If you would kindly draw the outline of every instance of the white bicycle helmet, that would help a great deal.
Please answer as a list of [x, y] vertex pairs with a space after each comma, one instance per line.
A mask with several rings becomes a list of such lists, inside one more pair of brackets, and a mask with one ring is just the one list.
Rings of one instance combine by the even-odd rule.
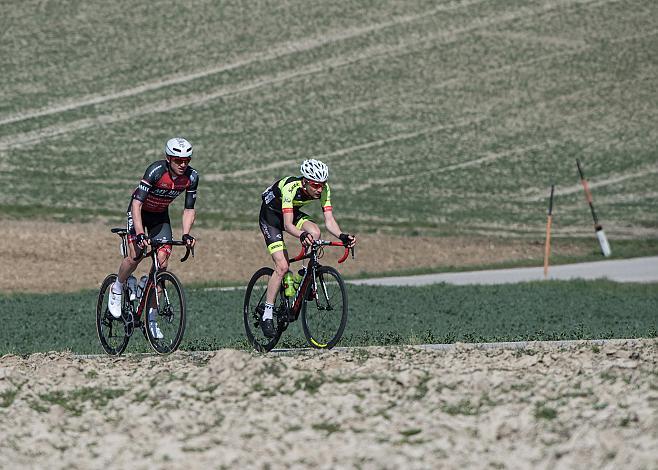
[[326, 182], [328, 178], [328, 173], [329, 173], [327, 165], [322, 162], [318, 160], [312, 159], [307, 159], [302, 163], [300, 168], [301, 174], [304, 178], [314, 181], [319, 182]]
[[167, 141], [165, 148], [165, 155], [169, 157], [187, 158], [191, 158], [193, 153], [192, 146], [185, 138], [176, 137]]

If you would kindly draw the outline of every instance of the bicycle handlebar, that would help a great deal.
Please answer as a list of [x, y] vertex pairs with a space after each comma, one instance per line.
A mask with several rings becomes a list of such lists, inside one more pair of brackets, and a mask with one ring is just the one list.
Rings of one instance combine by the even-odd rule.
[[145, 249], [141, 249], [135, 258], [133, 258], [134, 261], [138, 261], [143, 257], [149, 256], [156, 251], [159, 246], [167, 245], [180, 246], [186, 246], [186, 252], [180, 261], [185, 262], [189, 258], [190, 253], [194, 258], [194, 248], [187, 245], [186, 241], [178, 240], [165, 240], [149, 238], [148, 239], [151, 243], [152, 249], [149, 251]]
[[[342, 263], [346, 260], [348, 256], [350, 251], [354, 260], [354, 247], [350, 247], [346, 246], [343, 242], [334, 242], [326, 240], [314, 240], [312, 244], [311, 251], [318, 248], [322, 246], [341, 246], [345, 248], [344, 254], [338, 261], [338, 263]], [[300, 252], [295, 258], [288, 261], [292, 262], [299, 261], [306, 258], [310, 258], [310, 253], [307, 253], [306, 249], [303, 245]]]
[[[153, 247], [153, 248], [149, 253], [147, 250], [141, 249], [139, 253], [133, 260], [136, 261], [143, 257], [149, 256], [155, 251], [157, 247], [164, 245], [186, 246], [186, 254], [181, 258], [180, 262], [185, 262], [189, 258], [190, 252], [194, 258], [194, 248], [187, 245], [186, 241], [178, 240], [173, 240], [169, 241], [160, 239], [151, 238], [147, 237]], [[128, 236], [128, 231], [124, 228], [112, 228], [111, 232], [116, 234], [122, 238]]]

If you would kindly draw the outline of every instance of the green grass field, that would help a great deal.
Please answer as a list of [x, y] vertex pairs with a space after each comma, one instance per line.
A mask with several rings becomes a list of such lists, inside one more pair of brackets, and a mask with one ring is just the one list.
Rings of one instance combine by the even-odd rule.
[[[655, 284], [620, 284], [603, 281], [562, 282], [552, 281], [512, 285], [490, 286], [459, 286], [441, 285], [407, 288], [348, 286], [350, 314], [344, 336], [339, 346], [434, 343], [616, 338], [656, 337], [658, 328], [658, 290]], [[96, 293], [89, 291], [76, 294], [40, 295], [29, 294], [0, 295], [0, 319], [4, 331], [0, 338], [0, 354], [13, 353], [24, 354], [41, 351], [68, 350], [78, 353], [102, 353], [95, 331], [94, 316]], [[207, 350], [225, 347], [247, 347], [241, 312], [244, 292], [240, 290], [228, 291], [188, 289], [189, 323], [181, 348], [185, 350]], [[280, 344], [283, 348], [306, 346], [299, 321], [287, 330]], [[127, 352], [149, 351], [146, 339], [138, 332], [131, 340]]]
[[299, 161], [312, 155], [329, 163], [337, 218], [348, 231], [380, 229], [440, 234], [494, 232], [503, 235], [541, 235], [550, 183], [557, 184], [555, 235], [591, 234], [591, 220], [577, 177], [575, 158], [581, 159], [609, 238], [654, 238], [658, 223], [656, 177], [658, 170], [658, 90], [654, 84], [658, 69], [658, 3], [653, 0], [395, 1], [352, 0], [336, 3], [302, 0], [246, 2], [196, 0], [187, 2], [72, 1], [64, 3], [10, 0], [4, 9], [2, 40], [3, 72], [0, 117], [0, 214], [6, 217], [121, 220], [130, 195], [147, 164], [159, 158], [166, 138], [178, 133], [196, 145], [195, 167], [201, 172], [198, 225], [225, 227], [254, 227], [262, 190], [275, 179], [297, 173]]

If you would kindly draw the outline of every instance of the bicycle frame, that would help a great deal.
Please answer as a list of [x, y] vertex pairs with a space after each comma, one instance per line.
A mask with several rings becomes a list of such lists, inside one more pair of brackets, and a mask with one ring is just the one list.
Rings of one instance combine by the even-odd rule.
[[[137, 261], [147, 256], [151, 257], [152, 263], [147, 282], [144, 288], [137, 308], [135, 308], [133, 302], [129, 300], [129, 305], [130, 311], [133, 316], [132, 323], [134, 324], [136, 319], [139, 324], [143, 312], [146, 307], [146, 303], [152, 289], [156, 288], [156, 282], [157, 276], [160, 271], [160, 263], [157, 256], [157, 249], [161, 246], [165, 245], [180, 246], [186, 246], [186, 252], [180, 262], [186, 261], [191, 253], [194, 257], [194, 249], [181, 240], [164, 240], [149, 238], [151, 245], [151, 250], [143, 249], [132, 260]], [[117, 228], [110, 231], [115, 233], [121, 237], [122, 253], [128, 254], [128, 233], [126, 229]], [[158, 296], [156, 294], [156, 306], [160, 308]]]
[[315, 240], [308, 251], [303, 247], [298, 255], [288, 261], [291, 263], [305, 259], [309, 259], [309, 263], [305, 270], [304, 275], [292, 299], [286, 298], [286, 304], [289, 310], [296, 319], [299, 314], [302, 306], [305, 299], [307, 290], [311, 281], [313, 283], [312, 288], [315, 293], [314, 299], [317, 300], [317, 288], [316, 273], [317, 269], [320, 265], [318, 251], [322, 246], [341, 246], [345, 248], [344, 254], [337, 262], [342, 263], [347, 259], [350, 249], [354, 259], [354, 247], [350, 248], [346, 246], [341, 242], [333, 242], [325, 240]]
[[[146, 302], [150, 293], [153, 288], [157, 288], [156, 283], [157, 275], [160, 271], [160, 263], [157, 256], [157, 251], [159, 247], [165, 245], [186, 246], [187, 250], [183, 258], [181, 258], [181, 262], [186, 261], [190, 254], [194, 255], [194, 249], [189, 247], [184, 241], [172, 241], [166, 240], [150, 239], [152, 247], [150, 251], [143, 250], [132, 260], [137, 261], [144, 257], [150, 256], [152, 261], [151, 269], [150, 269], [147, 282], [145, 286], [138, 306], [135, 312], [137, 320], [140, 320], [143, 312], [146, 307]], [[156, 294], [156, 306], [159, 310], [159, 298]], [[169, 302], [167, 291], [165, 291], [166, 300]]]

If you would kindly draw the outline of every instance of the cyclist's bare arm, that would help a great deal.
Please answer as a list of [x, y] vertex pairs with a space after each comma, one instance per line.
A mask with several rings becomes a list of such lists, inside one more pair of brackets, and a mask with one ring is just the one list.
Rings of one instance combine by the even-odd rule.
[[297, 228], [293, 222], [293, 211], [289, 212], [284, 212], [283, 214], [284, 226], [284, 230], [297, 238], [301, 235], [303, 231]]
[[342, 232], [338, 224], [333, 215], [333, 211], [326, 211], [322, 214], [324, 214], [324, 218], [326, 227], [329, 232], [337, 238]]
[[[183, 209], [183, 235], [189, 235], [193, 225], [194, 225], [194, 219], [196, 219], [196, 209], [189, 209], [185, 208], [187, 209]], [[193, 238], [191, 242], [191, 247], [196, 244], [196, 240]]]
[[[326, 226], [329, 232], [336, 237], [339, 238], [342, 233], [342, 231], [339, 226], [334, 217], [332, 211], [324, 211], [324, 217]], [[353, 247], [356, 243], [356, 236], [350, 234], [351, 240], [348, 246]]]
[[195, 221], [195, 217], [196, 213], [195, 209], [187, 209], [187, 208], [183, 210], [182, 223], [183, 234], [189, 234]]
[[142, 220], [142, 208], [143, 202], [137, 199], [133, 198], [131, 205], [131, 209], [134, 226], [136, 234], [145, 233]]

